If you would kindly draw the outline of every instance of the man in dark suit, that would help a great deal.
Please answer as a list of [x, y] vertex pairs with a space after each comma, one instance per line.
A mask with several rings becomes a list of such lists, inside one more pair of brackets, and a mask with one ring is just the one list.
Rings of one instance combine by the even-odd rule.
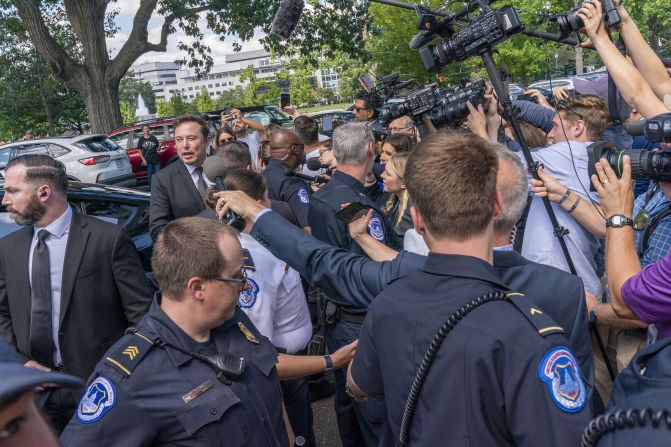
[[[0, 239], [0, 335], [17, 350], [26, 366], [43, 370], [60, 370], [86, 380], [104, 352], [121, 337], [128, 326], [137, 323], [147, 310], [151, 300], [151, 294], [138, 256], [132, 243], [121, 227], [82, 215], [71, 208], [67, 201], [67, 177], [63, 163], [43, 155], [26, 155], [12, 160], [6, 165], [3, 204], [18, 223], [26, 227]], [[78, 397], [70, 391], [61, 388], [44, 391], [38, 398], [57, 429], [62, 430], [71, 416]]]
[[202, 165], [208, 155], [209, 128], [208, 123], [199, 117], [192, 115], [185, 115], [174, 121], [175, 135], [175, 146], [179, 160], [162, 169], [152, 178], [149, 221], [151, 237], [155, 240], [162, 228], [169, 222], [178, 218], [196, 215], [206, 209], [205, 200], [208, 188], [214, 184], [208, 180], [203, 171]]
[[[587, 312], [584, 288], [581, 280], [576, 276], [552, 267], [528, 261], [512, 250], [510, 243], [511, 230], [522, 214], [526, 204], [527, 192], [526, 173], [518, 158], [502, 146], [498, 152], [500, 164], [496, 187], [502, 195], [502, 215], [495, 223], [494, 253], [493, 264], [503, 281], [511, 290], [521, 292], [541, 309], [549, 314], [563, 329], [589, 383], [593, 385], [593, 360], [587, 322]], [[286, 225], [273, 212], [264, 211], [262, 206], [238, 192], [223, 193], [225, 203], [246, 219], [255, 223], [251, 235], [265, 246], [276, 256], [298, 271], [309, 283], [318, 285], [327, 292], [334, 291], [365, 308], [390, 282], [423, 268], [425, 256], [403, 251], [397, 254], [392, 250], [386, 261], [376, 262], [346, 250], [323, 243]], [[384, 248], [384, 244], [378, 243], [379, 248]]]

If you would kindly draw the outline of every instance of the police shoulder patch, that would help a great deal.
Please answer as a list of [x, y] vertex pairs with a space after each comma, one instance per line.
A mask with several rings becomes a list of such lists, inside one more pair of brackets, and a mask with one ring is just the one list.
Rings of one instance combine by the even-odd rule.
[[368, 233], [375, 239], [381, 242], [384, 242], [384, 230], [381, 219], [375, 215], [371, 219], [368, 224]]
[[554, 402], [560, 410], [570, 413], [575, 413], [581, 411], [585, 406], [587, 401], [586, 394], [586, 388], [580, 370], [578, 363], [569, 348], [562, 346], [556, 346], [547, 352], [541, 361], [538, 368], [538, 373], [541, 380], [545, 383]]
[[98, 421], [115, 405], [117, 398], [116, 390], [113, 383], [104, 376], [98, 376], [87, 388], [77, 408], [77, 417], [79, 421], [84, 424], [90, 424]]
[[256, 282], [252, 278], [247, 278], [247, 283], [248, 287], [243, 291], [239, 294], [238, 303], [239, 306], [244, 309], [252, 307], [255, 303], [259, 292], [260, 292], [260, 288]]
[[310, 203], [310, 198], [308, 193], [306, 189], [304, 188], [300, 188], [297, 193], [297, 195], [302, 204], [306, 204], [306, 205]]

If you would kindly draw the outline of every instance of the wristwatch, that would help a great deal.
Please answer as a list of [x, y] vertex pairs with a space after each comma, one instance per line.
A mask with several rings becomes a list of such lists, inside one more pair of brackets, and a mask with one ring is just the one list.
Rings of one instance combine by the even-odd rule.
[[596, 323], [598, 318], [596, 310], [598, 306], [596, 306], [589, 312], [588, 317], [588, 322], [591, 323]]
[[620, 228], [626, 225], [633, 226], [633, 220], [621, 214], [616, 214], [609, 217], [606, 222], [606, 226], [612, 228]]

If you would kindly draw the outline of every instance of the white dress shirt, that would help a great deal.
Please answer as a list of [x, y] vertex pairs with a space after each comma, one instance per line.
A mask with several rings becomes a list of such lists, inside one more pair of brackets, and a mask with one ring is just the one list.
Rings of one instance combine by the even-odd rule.
[[66, 250], [72, 218], [72, 210], [69, 205], [64, 213], [50, 224], [43, 228], [34, 226], [34, 232], [29, 251], [29, 280], [32, 288], [32, 278], [33, 252], [38, 242], [38, 234], [40, 230], [44, 229], [48, 231], [49, 235], [45, 240], [49, 253], [51, 291], [52, 311], [52, 339], [55, 347], [54, 360], [54, 366], [61, 366], [62, 362], [58, 338], [62, 285], [63, 270]]
[[[199, 177], [197, 173], [196, 174], [195, 169], [200, 166], [188, 164], [184, 163], [196, 187], [196, 189], [198, 189], [198, 185]], [[215, 184], [216, 183], [210, 181], [207, 176], [203, 169], [202, 175], [205, 182], [208, 187], [214, 186]]]

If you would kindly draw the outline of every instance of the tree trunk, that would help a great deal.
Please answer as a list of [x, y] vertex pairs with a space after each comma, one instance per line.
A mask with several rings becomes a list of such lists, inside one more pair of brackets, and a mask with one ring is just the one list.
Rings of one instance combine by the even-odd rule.
[[79, 92], [84, 101], [90, 125], [90, 133], [106, 133], [119, 127], [122, 125], [122, 118], [119, 107], [118, 90], [119, 80], [108, 80], [103, 73], [89, 73], [86, 80], [83, 84], [83, 88]]

